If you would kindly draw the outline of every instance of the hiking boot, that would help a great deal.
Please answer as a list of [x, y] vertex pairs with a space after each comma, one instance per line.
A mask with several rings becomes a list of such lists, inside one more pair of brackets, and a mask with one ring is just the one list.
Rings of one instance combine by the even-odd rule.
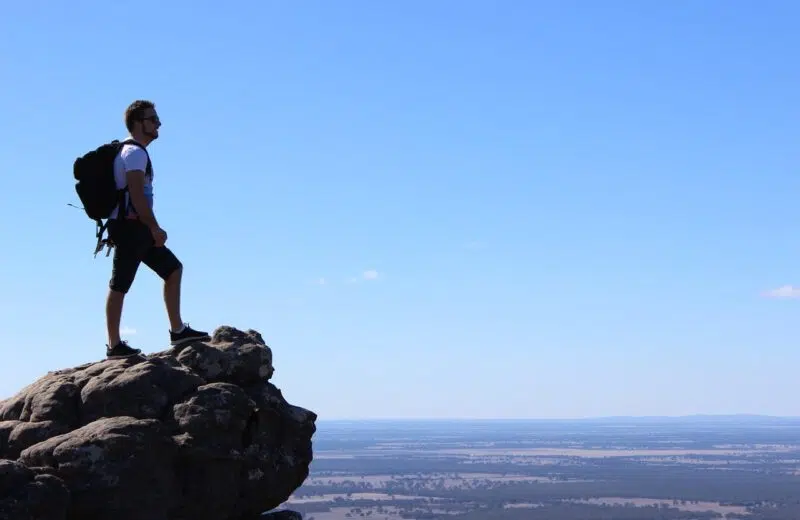
[[207, 332], [194, 330], [188, 324], [184, 324], [183, 330], [176, 332], [170, 331], [171, 346], [177, 346], [191, 341], [210, 340], [211, 338]]
[[130, 347], [126, 341], [121, 341], [113, 347], [109, 347], [107, 344], [107, 358], [117, 358], [138, 355], [141, 353], [141, 350]]

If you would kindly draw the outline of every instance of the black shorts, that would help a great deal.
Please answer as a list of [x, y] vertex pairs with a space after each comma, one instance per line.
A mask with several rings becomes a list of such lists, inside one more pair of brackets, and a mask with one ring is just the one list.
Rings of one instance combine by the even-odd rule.
[[127, 294], [133, 282], [140, 263], [143, 263], [165, 280], [176, 270], [182, 267], [181, 263], [167, 246], [155, 247], [152, 235], [146, 225], [135, 219], [111, 220], [108, 225], [109, 237], [115, 245], [112, 266], [112, 273], [109, 285], [110, 289]]

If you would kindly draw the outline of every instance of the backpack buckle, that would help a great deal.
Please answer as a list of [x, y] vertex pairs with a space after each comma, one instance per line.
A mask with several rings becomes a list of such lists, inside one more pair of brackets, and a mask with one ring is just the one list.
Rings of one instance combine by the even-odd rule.
[[108, 257], [114, 245], [113, 241], [109, 238], [103, 238], [103, 235], [107, 228], [108, 223], [102, 224], [99, 220], [97, 223], [97, 234], [96, 232], [97, 241], [96, 246], [94, 252], [95, 259], [97, 255], [105, 247], [107, 248], [106, 255], [104, 256]]
[[97, 254], [101, 252], [104, 247], [106, 247], [106, 252], [105, 257], [109, 257], [112, 249], [115, 247], [112, 241], [106, 239], [102, 239], [98, 238], [97, 244], [94, 252], [94, 256], [96, 259]]

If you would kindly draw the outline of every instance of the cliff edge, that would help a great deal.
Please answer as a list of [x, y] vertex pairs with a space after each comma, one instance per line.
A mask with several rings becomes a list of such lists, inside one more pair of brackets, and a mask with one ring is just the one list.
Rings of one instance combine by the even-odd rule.
[[235, 520], [254, 518], [281, 505], [307, 478], [312, 457], [312, 440], [317, 414], [289, 403], [269, 380], [273, 374], [272, 353], [258, 332], [223, 326], [214, 331], [211, 341], [193, 343], [181, 348], [127, 359], [108, 359], [49, 373], [0, 404], [0, 518], [7, 520]]

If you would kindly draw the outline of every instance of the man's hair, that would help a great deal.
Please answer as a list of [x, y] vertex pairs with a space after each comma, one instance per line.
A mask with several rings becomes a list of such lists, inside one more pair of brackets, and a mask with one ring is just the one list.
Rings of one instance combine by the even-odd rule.
[[133, 125], [135, 121], [143, 119], [145, 111], [148, 109], [155, 108], [154, 103], [146, 100], [136, 100], [128, 106], [125, 112], [125, 125], [129, 132], [133, 130]]

